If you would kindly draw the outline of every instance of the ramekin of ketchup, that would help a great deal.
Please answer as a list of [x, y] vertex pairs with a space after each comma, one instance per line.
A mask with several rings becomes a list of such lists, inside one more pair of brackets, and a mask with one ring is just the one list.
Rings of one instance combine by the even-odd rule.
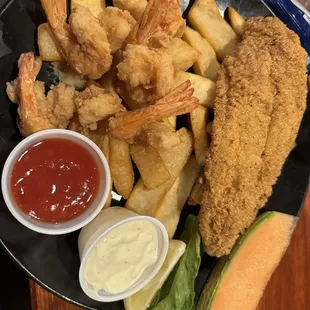
[[65, 234], [80, 229], [94, 219], [102, 209], [108, 198], [111, 188], [111, 179], [109, 167], [106, 158], [96, 144], [84, 136], [72, 131], [60, 129], [52, 129], [38, 132], [26, 138], [15, 147], [7, 159], [2, 172], [2, 190], [5, 202], [12, 215], [22, 224], [35, 231], [46, 234]]

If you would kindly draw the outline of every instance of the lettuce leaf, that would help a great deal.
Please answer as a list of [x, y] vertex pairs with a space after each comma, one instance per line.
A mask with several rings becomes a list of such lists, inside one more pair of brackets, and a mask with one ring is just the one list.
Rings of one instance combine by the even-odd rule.
[[197, 216], [189, 215], [183, 232], [181, 238], [187, 245], [185, 252], [172, 272], [162, 287], [153, 300], [149, 309], [156, 310], [189, 310], [194, 309], [194, 303], [195, 291], [194, 289], [195, 279], [197, 275], [201, 261], [200, 248], [200, 237], [198, 229], [198, 221]]

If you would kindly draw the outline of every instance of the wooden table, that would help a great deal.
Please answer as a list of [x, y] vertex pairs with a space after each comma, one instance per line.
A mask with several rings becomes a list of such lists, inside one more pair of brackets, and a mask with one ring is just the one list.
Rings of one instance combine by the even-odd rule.
[[[310, 309], [310, 190], [307, 197], [299, 222], [293, 235], [291, 243], [286, 253], [277, 269], [274, 273], [267, 287], [257, 310], [306, 310]], [[79, 308], [68, 303], [49, 293], [32, 281], [30, 281], [30, 285], [32, 304], [33, 310], [45, 310], [49, 309], [58, 310], [78, 310]], [[310, 9], [310, 0], [300, 0], [300, 2]]]

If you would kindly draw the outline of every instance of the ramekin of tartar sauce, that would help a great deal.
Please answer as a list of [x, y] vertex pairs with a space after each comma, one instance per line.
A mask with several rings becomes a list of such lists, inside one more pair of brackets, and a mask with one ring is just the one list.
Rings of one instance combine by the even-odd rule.
[[103, 302], [111, 302], [123, 299], [137, 292], [149, 283], [157, 273], [161, 267], [167, 254], [169, 242], [168, 234], [163, 224], [154, 218], [145, 216], [141, 216], [125, 208], [119, 207], [112, 207], [102, 210], [97, 217], [89, 224], [83, 228], [79, 236], [78, 244], [81, 263], [79, 273], [80, 284], [84, 292], [90, 297], [95, 300]]

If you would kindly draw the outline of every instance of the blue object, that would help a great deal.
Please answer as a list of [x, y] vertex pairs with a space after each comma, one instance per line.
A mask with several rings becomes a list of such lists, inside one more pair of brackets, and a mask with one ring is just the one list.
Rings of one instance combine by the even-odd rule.
[[308, 53], [307, 64], [308, 74], [310, 74], [310, 21], [310, 15], [309, 11], [301, 5], [298, 1], [294, 0], [261, 0], [266, 6], [274, 15], [280, 19], [292, 30], [299, 35], [302, 45]]

